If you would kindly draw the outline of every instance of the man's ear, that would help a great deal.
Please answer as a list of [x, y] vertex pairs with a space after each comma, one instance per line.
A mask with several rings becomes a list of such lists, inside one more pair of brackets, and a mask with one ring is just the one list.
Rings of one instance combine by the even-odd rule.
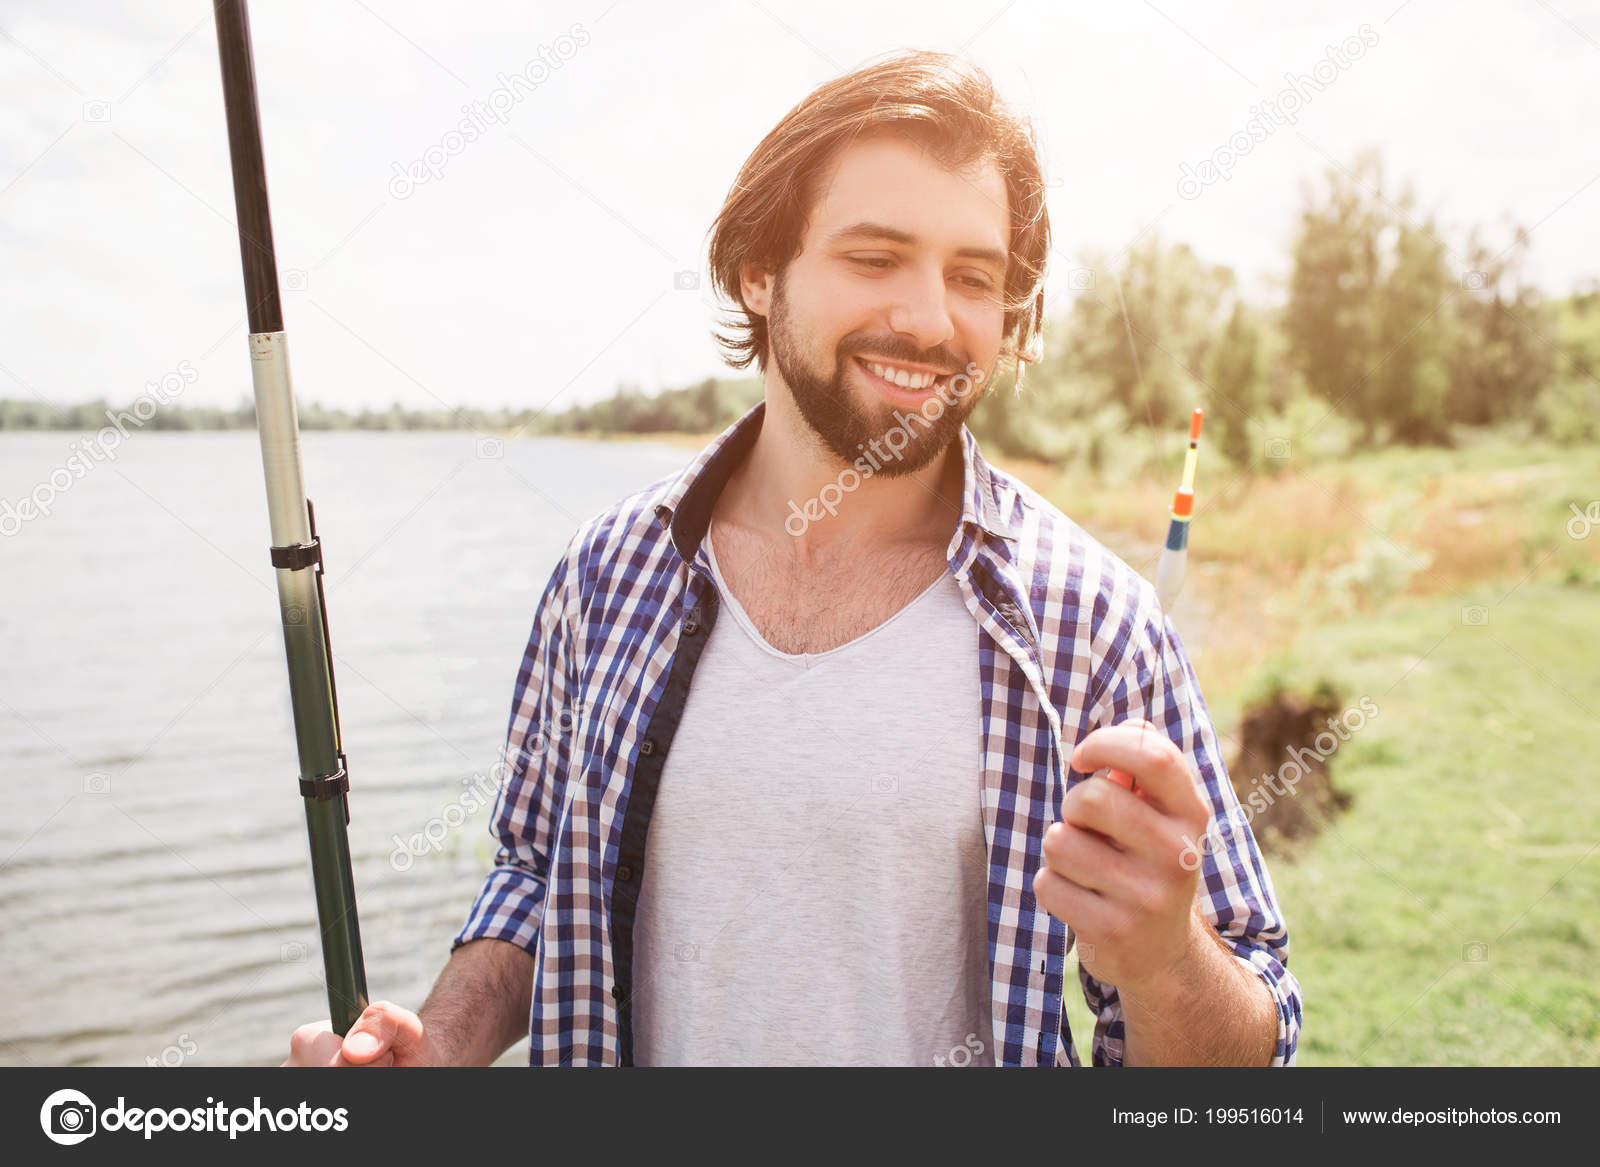
[[744, 304], [749, 310], [759, 315], [769, 315], [772, 291], [775, 281], [774, 274], [768, 269], [756, 264], [745, 264], [740, 269], [741, 292]]

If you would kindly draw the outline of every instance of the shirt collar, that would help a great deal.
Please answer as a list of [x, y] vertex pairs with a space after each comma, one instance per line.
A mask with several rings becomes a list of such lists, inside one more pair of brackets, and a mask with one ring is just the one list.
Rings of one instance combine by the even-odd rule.
[[[673, 544], [685, 562], [692, 562], [709, 526], [713, 505], [731, 475], [752, 447], [761, 429], [766, 403], [762, 399], [706, 446], [682, 473], [662, 487], [653, 506], [658, 517], [669, 529]], [[1002, 515], [997, 498], [997, 486], [990, 468], [981, 456], [976, 437], [965, 424], [960, 431], [963, 460], [962, 524], [975, 528], [993, 539], [1014, 542], [1018, 534]]]

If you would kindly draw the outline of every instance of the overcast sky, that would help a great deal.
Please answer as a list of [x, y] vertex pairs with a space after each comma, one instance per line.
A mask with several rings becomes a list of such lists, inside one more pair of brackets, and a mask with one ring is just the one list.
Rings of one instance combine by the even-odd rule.
[[[1448, 227], [1515, 219], [1532, 227], [1534, 273], [1557, 294], [1600, 273], [1600, 5], [1591, 0], [1137, 3], [780, 0], [413, 3], [395, 0], [258, 0], [251, 10], [271, 201], [298, 396], [339, 406], [561, 406], [607, 395], [624, 379], [653, 391], [724, 371], [709, 333], [716, 315], [704, 279], [705, 234], [744, 157], [785, 112], [818, 84], [897, 47], [965, 51], [1035, 124], [1045, 158], [1056, 250], [1048, 297], [1067, 304], [1070, 269], [1088, 249], [1118, 250], [1149, 228], [1234, 268], [1260, 300], [1279, 296], [1302, 181], [1374, 144]], [[249, 392], [243, 302], [215, 37], [209, 2], [0, 1], [0, 397], [127, 401], [186, 362], [198, 374], [182, 401], [230, 405]], [[1255, 107], [1319, 65], [1326, 85], [1299, 84], [1302, 108], [1239, 156], [1226, 179], [1179, 189], [1179, 178], [1246, 129]], [[476, 102], [500, 104], [507, 119], [467, 144], [444, 137]], [[496, 98], [500, 75], [526, 70], [543, 52], [551, 63], [539, 85]], [[421, 183], [395, 180], [430, 151], [440, 166]], [[689, 270], [702, 275], [700, 288], [677, 287]]]

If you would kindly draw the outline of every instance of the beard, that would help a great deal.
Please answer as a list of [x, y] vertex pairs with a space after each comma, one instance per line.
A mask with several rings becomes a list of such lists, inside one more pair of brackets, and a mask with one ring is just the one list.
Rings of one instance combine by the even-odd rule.
[[[846, 380], [852, 368], [859, 368], [852, 354], [870, 352], [882, 357], [948, 367], [956, 362], [948, 359], [932, 360], [909, 350], [903, 340], [892, 337], [874, 338], [862, 333], [851, 333], [838, 342], [831, 370], [817, 370], [807, 362], [801, 331], [790, 318], [785, 290], [787, 268], [778, 274], [769, 315], [769, 338], [771, 357], [789, 390], [803, 419], [822, 443], [847, 467], [869, 450], [872, 441], [883, 441], [890, 431], [898, 429], [910, 435], [896, 457], [883, 460], [875, 475], [891, 479], [920, 470], [948, 449], [991, 382], [994, 369], [986, 370], [983, 380], [957, 398], [948, 384], [942, 388], [944, 411], [935, 419], [920, 409], [902, 410], [883, 402], [878, 409], [862, 409], [857, 403], [857, 391]], [[942, 391], [936, 388], [929, 396], [930, 402]]]

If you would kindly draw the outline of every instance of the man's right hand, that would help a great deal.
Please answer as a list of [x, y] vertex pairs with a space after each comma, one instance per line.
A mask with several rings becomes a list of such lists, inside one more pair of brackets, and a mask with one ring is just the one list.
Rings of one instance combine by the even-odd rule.
[[371, 1003], [342, 1039], [334, 1033], [328, 1020], [301, 1026], [290, 1038], [290, 1056], [283, 1066], [356, 1067], [415, 1067], [443, 1064], [424, 1029], [423, 1023], [415, 1013], [386, 1001]]

